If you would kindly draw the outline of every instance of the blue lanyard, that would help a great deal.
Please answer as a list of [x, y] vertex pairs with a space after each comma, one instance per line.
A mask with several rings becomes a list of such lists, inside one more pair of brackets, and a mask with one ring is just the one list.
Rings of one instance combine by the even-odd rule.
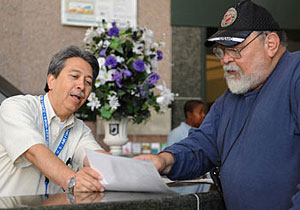
[[[48, 149], [49, 147], [49, 126], [46, 111], [44, 100], [44, 95], [42, 95], [40, 101], [42, 107], [42, 111], [43, 121], [45, 133], [45, 139], [47, 143]], [[55, 155], [58, 156], [62, 150], [65, 144], [66, 143], [69, 136], [70, 131], [70, 127], [68, 130], [66, 130], [60, 142], [60, 143], [55, 152]], [[47, 195], [47, 189], [49, 182], [49, 180], [46, 176], [45, 179], [45, 195]]]

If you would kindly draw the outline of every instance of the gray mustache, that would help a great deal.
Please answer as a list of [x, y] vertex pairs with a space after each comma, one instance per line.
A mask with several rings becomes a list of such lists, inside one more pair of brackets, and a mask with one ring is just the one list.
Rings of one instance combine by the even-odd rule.
[[231, 71], [229, 70], [236, 71], [240, 71], [240, 68], [238, 66], [234, 65], [224, 65], [223, 67], [224, 71]]
[[78, 91], [71, 91], [70, 94], [72, 95], [76, 95], [82, 97], [80, 98], [85, 98], [85, 96], [84, 92]]

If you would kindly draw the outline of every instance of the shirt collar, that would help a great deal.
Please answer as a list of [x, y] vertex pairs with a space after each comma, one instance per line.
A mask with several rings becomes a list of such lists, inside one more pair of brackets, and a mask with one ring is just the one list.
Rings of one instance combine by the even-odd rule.
[[[49, 125], [53, 119], [56, 118], [60, 121], [59, 117], [56, 114], [52, 106], [48, 96], [48, 93], [47, 93], [44, 98], [45, 98], [45, 105], [48, 118], [49, 122]], [[74, 114], [72, 114], [67, 120], [67, 121], [65, 125], [66, 126], [73, 125], [74, 123]]]
[[192, 127], [185, 122], [181, 122], [181, 125], [189, 129]]

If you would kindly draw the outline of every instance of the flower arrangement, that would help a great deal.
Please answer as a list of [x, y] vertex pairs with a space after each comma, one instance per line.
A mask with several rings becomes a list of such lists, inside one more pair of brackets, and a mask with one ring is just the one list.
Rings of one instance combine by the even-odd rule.
[[153, 108], [156, 112], [161, 113], [165, 112], [169, 103], [174, 100], [174, 95], [166, 86], [165, 81], [158, 85], [160, 77], [155, 71], [157, 68], [157, 62], [163, 59], [162, 51], [157, 49], [164, 46], [164, 42], [152, 42], [152, 31], [144, 28], [126, 26], [122, 27], [115, 23], [108, 23], [103, 21], [97, 28], [91, 27], [86, 31], [84, 40], [86, 49], [90, 51], [97, 57], [100, 69], [99, 74], [95, 82], [95, 86], [88, 99], [86, 106], [93, 112], [97, 112], [97, 115], [108, 120], [112, 118], [119, 120], [128, 117], [138, 124], [147, 121], [151, 115], [150, 108]]

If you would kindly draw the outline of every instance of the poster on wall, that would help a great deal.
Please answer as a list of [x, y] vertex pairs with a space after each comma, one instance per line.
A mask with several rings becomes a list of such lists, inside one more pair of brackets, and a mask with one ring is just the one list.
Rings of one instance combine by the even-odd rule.
[[108, 22], [112, 22], [114, 21], [122, 25], [129, 24], [134, 27], [136, 26], [137, 22], [137, 0], [61, 0], [61, 20], [62, 24], [66, 25], [85, 26], [97, 26], [103, 19]]

